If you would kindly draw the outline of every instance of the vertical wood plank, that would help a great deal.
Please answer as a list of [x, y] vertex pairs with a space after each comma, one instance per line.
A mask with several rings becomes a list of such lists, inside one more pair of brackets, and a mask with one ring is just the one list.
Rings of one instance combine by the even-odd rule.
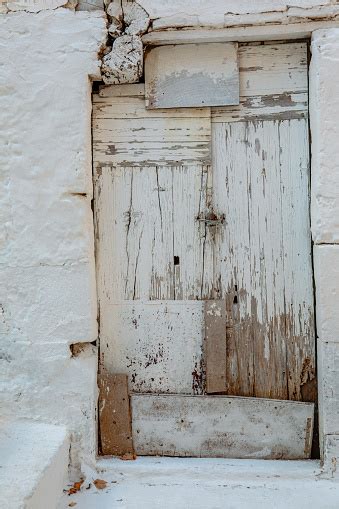
[[225, 300], [218, 301], [205, 301], [204, 311], [205, 325], [205, 353], [206, 375], [206, 391], [208, 394], [219, 393], [219, 394], [226, 393], [227, 388], [226, 381], [226, 364], [227, 360], [226, 355], [226, 315]]
[[228, 319], [227, 330], [227, 372], [228, 394], [286, 399], [302, 400], [303, 385], [314, 383], [315, 344], [314, 331], [311, 250], [308, 201], [309, 197], [307, 119], [283, 120], [213, 124], [214, 177], [214, 201], [218, 211], [225, 211], [226, 219], [216, 254], [217, 273], [220, 281], [219, 296], [226, 299]]
[[133, 446], [131, 416], [130, 401], [128, 391], [128, 379], [127, 375], [119, 374], [115, 375], [109, 374], [99, 374], [98, 380], [99, 388], [99, 419], [100, 441], [101, 455], [107, 455], [120, 456], [129, 455], [133, 456], [134, 452]]

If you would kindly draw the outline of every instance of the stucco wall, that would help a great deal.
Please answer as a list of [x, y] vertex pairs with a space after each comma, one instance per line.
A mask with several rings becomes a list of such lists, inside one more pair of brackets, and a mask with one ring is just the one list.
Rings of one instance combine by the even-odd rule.
[[70, 343], [95, 341], [97, 337], [97, 317], [93, 242], [91, 156], [91, 87], [89, 76], [99, 76], [97, 53], [105, 36], [105, 19], [101, 13], [75, 13], [65, 9], [34, 14], [14, 13], [0, 16], [0, 109], [1, 115], [0, 138], [0, 222], [1, 226], [0, 277], [0, 315], [1, 417], [26, 417], [49, 422], [66, 424], [73, 435], [72, 460], [76, 466], [83, 456], [90, 457], [95, 451], [95, 417], [97, 360], [96, 349], [90, 344], [78, 357], [71, 357]]
[[310, 110], [312, 141], [312, 200], [311, 205], [312, 233], [314, 241], [314, 263], [316, 295], [316, 307], [318, 342], [319, 399], [323, 449], [326, 467], [329, 471], [334, 470], [339, 459], [339, 289], [339, 125], [339, 28], [329, 30], [320, 30], [314, 33], [312, 39], [312, 57], [310, 69]]
[[[102, 11], [75, 13], [63, 8], [36, 13], [17, 12], [0, 15], [0, 290], [0, 345], [1, 415], [5, 418], [18, 416], [67, 425], [73, 435], [71, 458], [75, 467], [83, 460], [89, 462], [94, 458], [97, 352], [90, 343], [78, 356], [72, 358], [69, 344], [89, 343], [97, 339], [95, 276], [93, 240], [90, 117], [91, 113], [90, 76], [99, 76], [97, 53], [106, 37], [106, 22]], [[317, 312], [321, 424], [324, 435], [324, 452], [329, 470], [333, 470], [339, 454], [339, 386], [337, 373], [339, 369], [339, 205], [338, 138], [339, 97], [337, 84], [339, 77], [339, 28], [316, 32], [313, 37], [310, 79], [312, 146], [312, 230], [314, 241]], [[298, 8], [303, 15], [333, 19], [337, 16], [338, 1], [302, 0], [288, 3], [269, 0], [239, 2], [216, 0], [213, 9], [202, 0], [196, 2], [140, 0], [160, 29], [170, 24], [223, 26], [270, 21], [276, 12], [282, 24], [295, 20], [289, 9]]]

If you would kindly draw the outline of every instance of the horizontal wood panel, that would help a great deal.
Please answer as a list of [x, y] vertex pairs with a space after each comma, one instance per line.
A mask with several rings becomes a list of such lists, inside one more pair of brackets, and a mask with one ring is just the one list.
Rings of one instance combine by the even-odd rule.
[[212, 123], [233, 122], [247, 120], [273, 120], [299, 118], [303, 118], [308, 116], [308, 94], [304, 92], [299, 93], [291, 93], [277, 94], [262, 96], [253, 96], [241, 99], [241, 103], [238, 107], [222, 108], [218, 109], [214, 108], [212, 112]]
[[239, 104], [239, 72], [238, 67], [237, 44], [233, 43], [223, 44], [215, 43], [209, 44], [162, 46], [150, 49], [145, 55], [145, 85], [146, 107], [150, 109], [162, 108], [193, 107], [227, 105]]
[[198, 301], [183, 301], [141, 302], [132, 301], [117, 304], [101, 306], [100, 342], [101, 364], [109, 373], [123, 373], [128, 374], [130, 389], [135, 392], [201, 394], [203, 390], [203, 365], [202, 352], [204, 328], [203, 303]]
[[126, 165], [177, 164], [203, 162], [209, 163], [211, 159], [211, 129], [210, 110], [204, 110], [190, 109], [146, 111], [144, 97], [107, 96], [103, 97], [96, 96], [93, 108], [93, 153], [94, 163], [97, 168], [103, 165]]
[[262, 95], [282, 94], [288, 92], [305, 92], [308, 90], [307, 57], [307, 42], [293, 42], [295, 43], [275, 44], [255, 44], [239, 46], [240, 95], [242, 97], [246, 97]]
[[166, 396], [154, 395], [139, 395], [133, 394], [131, 398], [133, 421], [133, 436], [136, 453], [140, 455], [159, 455], [205, 457], [247, 458], [268, 459], [305, 459], [310, 457], [313, 429], [314, 404], [252, 398], [245, 398], [214, 396], [186, 396], [170, 395]]
[[227, 361], [226, 338], [226, 304], [224, 300], [212, 300], [204, 302], [205, 340], [205, 353], [206, 375], [206, 391], [208, 394], [219, 393], [227, 393], [227, 387], [226, 369]]
[[308, 82], [307, 59], [307, 43], [303, 42], [275, 44], [252, 44], [239, 46], [239, 53], [240, 105], [231, 107], [212, 108], [212, 122], [232, 122], [247, 119], [276, 119], [297, 118], [307, 116], [308, 112]]

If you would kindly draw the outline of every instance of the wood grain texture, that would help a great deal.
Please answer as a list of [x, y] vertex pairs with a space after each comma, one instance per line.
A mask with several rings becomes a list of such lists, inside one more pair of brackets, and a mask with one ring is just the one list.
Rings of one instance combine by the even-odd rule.
[[304, 41], [295, 43], [277, 44], [239, 45], [239, 56], [240, 104], [231, 108], [212, 108], [212, 122], [232, 122], [244, 120], [285, 119], [308, 117], [308, 87], [307, 64], [307, 45]]
[[136, 453], [140, 455], [157, 455], [207, 457], [274, 459], [306, 459], [310, 457], [310, 448], [312, 439], [314, 404], [285, 401], [279, 401], [255, 398], [246, 398], [215, 396], [187, 396], [169, 395], [165, 396], [155, 395], [132, 395], [131, 399], [133, 418], [133, 435]]
[[[199, 364], [200, 335], [186, 347], [191, 358], [179, 363], [180, 344], [201, 327], [201, 314], [193, 314], [185, 301], [216, 299], [225, 300], [227, 345], [225, 366], [228, 394], [309, 401], [316, 401], [314, 313], [309, 215], [309, 149], [307, 111], [307, 44], [294, 42], [286, 44], [260, 44], [242, 45], [239, 49], [241, 102], [239, 106], [213, 109], [207, 108], [145, 110], [143, 85], [128, 85], [103, 89], [95, 96], [93, 120], [98, 291], [101, 321], [106, 324], [104, 336], [108, 343], [105, 362], [110, 367], [136, 376], [133, 386], [136, 391], [181, 391], [176, 375], [182, 378], [182, 392], [195, 394], [204, 389], [204, 360]], [[162, 315], [161, 306], [150, 313], [147, 302], [157, 300], [182, 302], [182, 310], [173, 319], [173, 329], [179, 337], [152, 335], [152, 324], [170, 328], [170, 319]], [[149, 324], [140, 325], [140, 332], [132, 333], [132, 315], [126, 301], [134, 301]], [[162, 378], [159, 366], [144, 368], [142, 357], [161, 350], [165, 346]], [[192, 365], [198, 363], [196, 390], [192, 385]], [[118, 304], [126, 322], [113, 321]], [[127, 353], [135, 362], [133, 369], [127, 366], [123, 355]], [[182, 319], [183, 329], [178, 328], [179, 316], [186, 312], [188, 321]], [[124, 326], [128, 337], [124, 346]], [[113, 351], [121, 347], [121, 356]]]
[[230, 105], [239, 104], [239, 77], [237, 47], [236, 43], [221, 44], [213, 43], [214, 44], [177, 45], [152, 48], [145, 54], [145, 85], [146, 107], [150, 109], [161, 108], [182, 108], [208, 106]]
[[111, 373], [124, 373], [128, 375], [130, 389], [134, 392], [193, 394], [202, 394], [204, 390], [204, 370], [202, 353], [204, 330], [204, 307], [202, 301], [154, 301], [150, 302], [138, 301], [127, 301], [111, 305], [103, 304], [101, 308], [100, 339], [100, 363], [105, 370]]
[[211, 117], [209, 108], [194, 108], [150, 111], [145, 109], [145, 98], [140, 94], [141, 88], [131, 89], [132, 85], [128, 85], [131, 95], [126, 97], [123, 84], [114, 96], [110, 91], [94, 96], [93, 109], [93, 159], [95, 168], [100, 168], [105, 165], [118, 166], [180, 165], [200, 162], [208, 164], [211, 160]]
[[99, 396], [98, 408], [100, 453], [103, 455], [121, 456], [134, 454], [131, 417], [130, 402], [128, 391], [128, 377], [123, 374], [98, 374]]
[[212, 300], [210, 301], [205, 301], [204, 309], [205, 331], [205, 353], [206, 375], [206, 391], [208, 394], [219, 393], [226, 393], [227, 389], [226, 368], [227, 361], [226, 342], [226, 308], [225, 301], [220, 301]]
[[[228, 394], [301, 400], [305, 371], [307, 383], [313, 383], [315, 376], [315, 340], [314, 329], [311, 245], [309, 222], [309, 156], [307, 119], [267, 121], [214, 124], [213, 134], [214, 174], [214, 203], [217, 210], [225, 211], [226, 220], [217, 244], [216, 259], [217, 272], [220, 276], [219, 285], [219, 296], [226, 299], [228, 320], [227, 357], [227, 368]], [[312, 400], [317, 396], [313, 390]]]
[[204, 221], [196, 219], [207, 210], [210, 190], [209, 184], [210, 166], [197, 165], [169, 167], [102, 167], [97, 173], [95, 185], [96, 193], [96, 208], [97, 262], [100, 300], [113, 303], [119, 300], [152, 300], [156, 299], [173, 300], [201, 299], [208, 298], [213, 291], [213, 255], [211, 243], [206, 240], [208, 227]]

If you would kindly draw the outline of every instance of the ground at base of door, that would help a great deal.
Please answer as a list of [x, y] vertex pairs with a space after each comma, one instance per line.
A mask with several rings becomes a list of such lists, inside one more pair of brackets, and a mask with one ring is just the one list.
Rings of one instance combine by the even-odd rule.
[[[96, 472], [89, 470], [80, 491], [72, 495], [64, 494], [57, 509], [65, 509], [72, 507], [79, 509], [235, 509], [339, 509], [339, 481], [322, 478], [319, 461], [281, 461], [174, 458], [144, 457], [131, 461], [124, 461], [117, 459], [98, 460]], [[107, 483], [98, 483], [98, 479]]]

